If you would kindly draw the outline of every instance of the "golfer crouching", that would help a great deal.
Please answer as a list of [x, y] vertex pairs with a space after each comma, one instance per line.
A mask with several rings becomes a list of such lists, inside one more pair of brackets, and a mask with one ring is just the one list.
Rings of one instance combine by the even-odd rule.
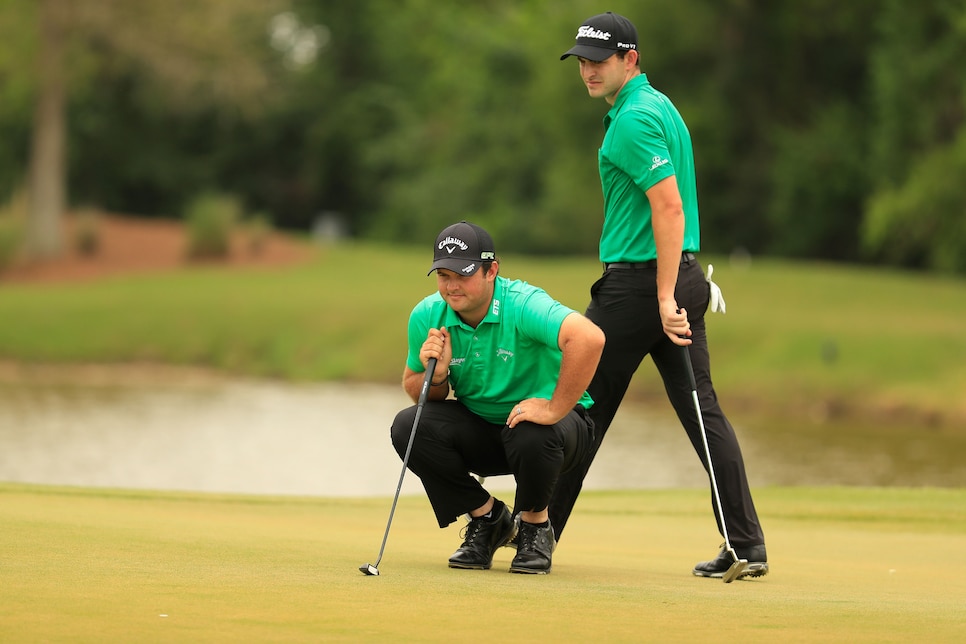
[[[556, 301], [540, 288], [499, 276], [499, 264], [490, 235], [480, 227], [464, 221], [445, 228], [437, 237], [430, 274], [436, 272], [438, 291], [415, 305], [408, 322], [408, 355], [403, 377], [403, 388], [414, 401], [418, 401], [431, 359], [436, 359], [426, 400], [416, 423], [417, 405], [398, 413], [390, 432], [395, 449], [403, 459], [412, 438], [407, 468], [421, 479], [441, 529], [466, 514], [470, 516], [463, 543], [449, 559], [450, 568], [491, 569], [495, 549], [514, 541], [517, 551], [509, 571], [542, 575], [550, 572], [555, 544], [547, 508], [559, 475], [578, 465], [593, 442], [593, 425], [586, 411], [594, 403], [586, 391], [605, 345], [602, 331], [581, 314]], [[474, 475], [485, 477], [512, 474], [517, 482], [513, 511], [502, 501], [494, 498]]]

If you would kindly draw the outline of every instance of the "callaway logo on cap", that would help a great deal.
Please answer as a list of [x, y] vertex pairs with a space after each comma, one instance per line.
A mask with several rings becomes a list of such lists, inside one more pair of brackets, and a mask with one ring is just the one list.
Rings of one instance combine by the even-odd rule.
[[482, 262], [494, 261], [496, 257], [492, 239], [486, 231], [478, 226], [465, 221], [461, 221], [446, 228], [438, 235], [434, 249], [434, 261], [428, 274], [440, 268], [447, 269], [465, 275], [473, 275], [480, 267]]
[[563, 60], [571, 55], [597, 62], [605, 60], [618, 51], [637, 50], [637, 35], [636, 28], [627, 18], [610, 12], [587, 18], [579, 28], [576, 35], [576, 44], [559, 58]]

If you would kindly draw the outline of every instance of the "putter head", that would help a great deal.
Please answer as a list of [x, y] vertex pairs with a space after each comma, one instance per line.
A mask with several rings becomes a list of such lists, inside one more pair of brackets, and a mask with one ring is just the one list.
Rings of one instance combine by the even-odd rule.
[[377, 567], [371, 564], [367, 563], [359, 567], [360, 572], [368, 576], [379, 576], [379, 571]]
[[736, 559], [734, 563], [730, 567], [722, 576], [722, 581], [725, 583], [730, 583], [737, 579], [746, 568], [748, 564], [747, 559]]

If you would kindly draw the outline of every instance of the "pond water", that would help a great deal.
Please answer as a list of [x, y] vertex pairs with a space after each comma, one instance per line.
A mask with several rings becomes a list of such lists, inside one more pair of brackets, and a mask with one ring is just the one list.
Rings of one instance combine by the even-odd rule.
[[[0, 382], [0, 481], [117, 488], [317, 496], [392, 496], [402, 464], [389, 444], [388, 429], [395, 412], [411, 403], [397, 386], [348, 384], [298, 384], [212, 378], [180, 382], [56, 384], [7, 378]], [[930, 429], [845, 426], [794, 419], [746, 419], [731, 416], [741, 440], [752, 485], [843, 485], [966, 486], [966, 432], [949, 428]], [[683, 432], [665, 402], [660, 410], [625, 402], [586, 480], [586, 489], [631, 489], [706, 486], [706, 477]], [[512, 477], [497, 477], [486, 484], [493, 491], [513, 489]], [[403, 494], [422, 492], [419, 480], [407, 473]]]

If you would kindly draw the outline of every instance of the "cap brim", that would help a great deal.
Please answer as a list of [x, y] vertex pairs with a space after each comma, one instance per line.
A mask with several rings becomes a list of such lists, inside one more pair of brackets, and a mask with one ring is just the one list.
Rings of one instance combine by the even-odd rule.
[[446, 269], [462, 275], [473, 275], [481, 268], [481, 262], [472, 260], [464, 260], [452, 258], [446, 258], [435, 261], [432, 265], [427, 275], [431, 274], [438, 269]]
[[563, 60], [570, 56], [576, 56], [596, 62], [601, 62], [618, 52], [615, 49], [596, 47], [588, 45], [578, 44], [573, 47], [561, 56], [559, 60]]

